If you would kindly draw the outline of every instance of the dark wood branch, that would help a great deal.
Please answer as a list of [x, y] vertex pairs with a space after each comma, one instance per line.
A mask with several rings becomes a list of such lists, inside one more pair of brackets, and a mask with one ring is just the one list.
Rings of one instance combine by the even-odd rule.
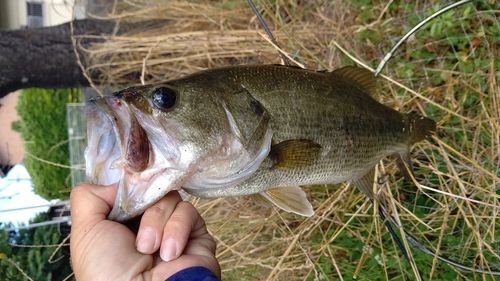
[[[18, 89], [32, 87], [51, 88], [87, 86], [88, 82], [77, 63], [71, 38], [70, 23], [45, 28], [0, 31], [0, 98]], [[115, 24], [107, 21], [86, 20], [74, 21], [75, 34], [93, 34], [110, 33]]]
[[[0, 31], [0, 98], [15, 90], [32, 87], [47, 88], [78, 87], [90, 85], [77, 62], [71, 37], [70, 22], [61, 25], [35, 29], [28, 29], [4, 31]], [[98, 35], [91, 38], [87, 37], [79, 42], [83, 47], [87, 47], [91, 44], [104, 40], [99, 38], [100, 35], [110, 35], [117, 30], [117, 35], [132, 29], [145, 28], [151, 28], [165, 22], [147, 22], [125, 25], [120, 23], [120, 28], [116, 30], [116, 22], [112, 21], [89, 19], [73, 21], [74, 35]], [[92, 79], [99, 77], [99, 73], [89, 73]], [[85, 67], [85, 59], [80, 60]]]

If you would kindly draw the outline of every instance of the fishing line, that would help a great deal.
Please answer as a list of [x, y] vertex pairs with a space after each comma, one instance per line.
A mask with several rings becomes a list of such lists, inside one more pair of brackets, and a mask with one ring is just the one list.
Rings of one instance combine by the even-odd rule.
[[[402, 242], [397, 235], [392, 227], [391, 222], [390, 220], [386, 219], [386, 213], [384, 207], [380, 204], [378, 204], [379, 214], [392, 238], [397, 245], [400, 250], [405, 258], [412, 266], [417, 274], [418, 279], [422, 281], [424, 280], [421, 275], [420, 270], [419, 272], [418, 268], [410, 258], [408, 253]], [[370, 199], [373, 205], [375, 203], [374, 202], [373, 198], [370, 198]], [[390, 215], [391, 219], [394, 219], [391, 217]]]
[[[398, 226], [398, 224], [392, 216], [388, 214], [388, 213], [382, 205], [379, 205], [379, 214], [382, 219], [384, 219], [384, 223], [395, 240], [397, 240], [398, 247], [402, 247], [402, 245], [399, 239], [396, 235], [392, 228], [391, 223], [395, 226], [400, 229], [404, 232], [405, 236], [411, 244], [423, 252], [429, 255], [434, 256], [438, 259], [450, 265], [465, 271], [474, 272], [482, 274], [490, 274], [496, 276], [500, 276], [500, 271], [489, 271], [476, 267], [469, 266], [455, 262], [444, 257], [438, 254], [433, 250], [423, 244], [411, 233], [402, 227]], [[406, 249], [402, 248], [401, 249], [406, 258], [406, 253], [405, 255]], [[386, 217], [389, 220], [385, 220]]]
[[396, 44], [384, 57], [379, 64], [375, 71], [374, 75], [377, 76], [379, 75], [382, 69], [391, 58], [398, 48], [412, 35], [419, 29], [424, 25], [449, 10], [459, 6], [466, 3], [473, 1], [471, 0], [462, 0], [452, 4], [434, 13], [422, 21], [405, 34]]
[[286, 56], [282, 52], [280, 47], [272, 33], [264, 21], [262, 17], [256, 7], [252, 1], [253, 0], [247, 0], [254, 13], [257, 17], [261, 24], [263, 28], [266, 32], [268, 36], [269, 36], [272, 43], [273, 44], [274, 44], [277, 49], [280, 56], [286, 66], [291, 66], [290, 62]]

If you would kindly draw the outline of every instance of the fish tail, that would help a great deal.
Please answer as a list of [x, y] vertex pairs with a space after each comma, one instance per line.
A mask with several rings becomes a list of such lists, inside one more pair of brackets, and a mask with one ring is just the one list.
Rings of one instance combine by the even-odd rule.
[[410, 146], [424, 139], [429, 136], [436, 131], [436, 122], [431, 119], [420, 115], [415, 113], [409, 113], [408, 116], [410, 136]]
[[[431, 119], [420, 115], [416, 113], [411, 113], [407, 115], [407, 127], [409, 131], [409, 140], [410, 146], [424, 139], [436, 131], [436, 123]], [[409, 149], [405, 151], [400, 151], [396, 163], [398, 168], [403, 175], [407, 181], [411, 182], [414, 177], [412, 166], [409, 153]]]

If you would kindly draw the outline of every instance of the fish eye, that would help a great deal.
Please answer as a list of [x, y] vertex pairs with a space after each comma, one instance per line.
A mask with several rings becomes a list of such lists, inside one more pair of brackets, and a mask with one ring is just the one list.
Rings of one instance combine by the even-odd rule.
[[152, 97], [153, 99], [153, 103], [160, 109], [165, 111], [169, 111], [172, 110], [176, 103], [177, 99], [177, 95], [176, 91], [170, 88], [163, 87], [160, 87], [153, 89], [153, 93]]

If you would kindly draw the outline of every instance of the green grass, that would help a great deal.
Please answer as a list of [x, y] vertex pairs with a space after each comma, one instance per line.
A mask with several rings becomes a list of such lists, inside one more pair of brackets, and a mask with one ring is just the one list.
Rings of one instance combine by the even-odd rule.
[[[74, 280], [74, 278], [66, 279], [72, 272], [69, 259], [69, 245], [62, 245], [59, 248], [59, 243], [65, 242], [58, 225], [48, 225], [35, 228], [6, 232], [3, 227], [13, 227], [13, 224], [0, 225], [0, 280], [18, 281], [33, 280], [39, 281], [46, 280]], [[48, 213], [39, 213], [37, 216], [30, 220], [30, 224], [44, 222], [50, 220]]]
[[[494, 1], [474, 1], [446, 13], [423, 27], [399, 48], [382, 72], [394, 81], [380, 78], [377, 100], [402, 112], [416, 111], [437, 121], [438, 131], [435, 136], [416, 145], [411, 151], [418, 183], [436, 189], [429, 191], [404, 182], [391, 159], [385, 159], [379, 167], [379, 174], [390, 174], [389, 180], [382, 190], [380, 198], [402, 222], [405, 228], [417, 236], [422, 242], [450, 259], [468, 265], [477, 264], [486, 270], [499, 270], [500, 234], [497, 211], [500, 189], [500, 149], [500, 100], [498, 96], [500, 37], [498, 6], [487, 6]], [[309, 219], [254, 205], [248, 197], [196, 201], [197, 208], [202, 212], [209, 229], [216, 239], [224, 280], [351, 280], [355, 276], [360, 280], [416, 280], [411, 268], [398, 250], [370, 203], [355, 188], [344, 183], [340, 185], [305, 187], [317, 215]], [[194, 10], [173, 0], [168, 7], [158, 4], [148, 17], [166, 17], [174, 11], [175, 23], [162, 29], [141, 32], [96, 46], [89, 56], [96, 68], [103, 67], [104, 81], [119, 84], [138, 84], [136, 76], [125, 74], [143, 67], [151, 76], [149, 83], [157, 83], [201, 69], [247, 60], [234, 60], [252, 56], [252, 63], [279, 63], [277, 51], [259, 36], [251, 37], [262, 31], [244, 2], [227, 2], [221, 10], [211, 3], [201, 4]], [[332, 69], [356, 63], [347, 54], [371, 67], [376, 67], [382, 58], [406, 32], [425, 18], [451, 1], [333, 1], [286, 1], [275, 0], [256, 3], [262, 10], [281, 47], [292, 56], [300, 49], [296, 59], [312, 69]], [[411, 247], [411, 252], [425, 280], [494, 280], [489, 274], [463, 272]], [[139, 14], [145, 10], [135, 5], [125, 12], [135, 11]], [[172, 49], [178, 43], [183, 46], [180, 50]], [[47, 157], [47, 149], [37, 157]], [[196, 35], [205, 28], [206, 33]]]
[[[384, 160], [381, 169], [392, 176], [381, 197], [399, 202], [404, 209], [397, 207], [397, 213], [406, 229], [415, 234], [423, 243], [451, 260], [470, 266], [476, 264], [487, 271], [500, 269], [498, 255], [500, 244], [496, 239], [500, 234], [494, 207], [467, 201], [455, 196], [477, 200], [485, 204], [498, 205], [498, 183], [478, 167], [498, 177], [500, 160], [498, 156], [499, 104], [495, 97], [495, 83], [498, 79], [499, 62], [495, 55], [500, 52], [498, 15], [493, 8], [481, 2], [463, 5], [446, 13], [424, 26], [397, 51], [382, 73], [415, 91], [418, 95], [382, 79], [379, 96], [381, 101], [403, 112], [416, 111], [437, 121], [439, 129], [435, 137], [419, 144], [412, 150], [418, 182], [439, 191], [424, 191], [411, 184], [402, 181], [391, 160]], [[237, 280], [240, 273], [250, 271], [260, 279], [295, 280], [350, 280], [355, 276], [360, 280], [416, 280], [412, 270], [395, 245], [379, 218], [373, 215], [373, 210], [366, 206], [360, 211], [364, 198], [356, 191], [340, 194], [341, 185], [306, 189], [314, 203], [317, 216], [315, 222], [283, 213], [283, 218], [267, 214], [265, 223], [278, 225], [269, 244], [269, 250], [253, 257], [254, 245], [246, 244], [245, 252], [239, 245], [233, 247], [224, 234], [216, 232], [224, 242], [222, 258], [229, 256], [224, 249], [247, 257], [229, 264], [243, 267], [240, 271], [227, 271], [224, 276], [231, 280]], [[438, 1], [422, 2], [392, 1], [381, 16], [388, 2], [357, 0], [348, 5], [349, 12], [345, 15], [353, 15], [355, 27], [352, 36], [336, 40], [344, 47], [351, 46], [348, 52], [371, 67], [376, 67], [383, 55], [409, 30], [425, 18], [446, 5]], [[420, 251], [414, 247], [409, 247], [424, 280], [496, 280], [492, 275], [461, 271]], [[267, 258], [269, 269], [262, 265], [259, 276], [255, 267], [245, 267], [253, 259], [261, 261]], [[287, 257], [281, 257], [296, 235], [302, 238]], [[249, 224], [247, 231], [256, 230], [261, 239], [269, 239], [265, 230]], [[280, 224], [290, 227], [289, 232], [276, 230]], [[351, 60], [340, 57], [341, 64], [353, 64]], [[313, 268], [305, 271], [308, 256]], [[336, 196], [340, 196], [337, 204], [329, 205]], [[307, 50], [302, 50], [301, 54], [307, 59]], [[441, 191], [457, 195], [443, 195]], [[292, 51], [297, 44], [288, 46]], [[254, 209], [253, 218], [259, 217]], [[324, 210], [322, 206], [329, 206], [330, 210]], [[234, 245], [242, 242], [231, 240]], [[389, 187], [392, 194], [386, 194]]]

